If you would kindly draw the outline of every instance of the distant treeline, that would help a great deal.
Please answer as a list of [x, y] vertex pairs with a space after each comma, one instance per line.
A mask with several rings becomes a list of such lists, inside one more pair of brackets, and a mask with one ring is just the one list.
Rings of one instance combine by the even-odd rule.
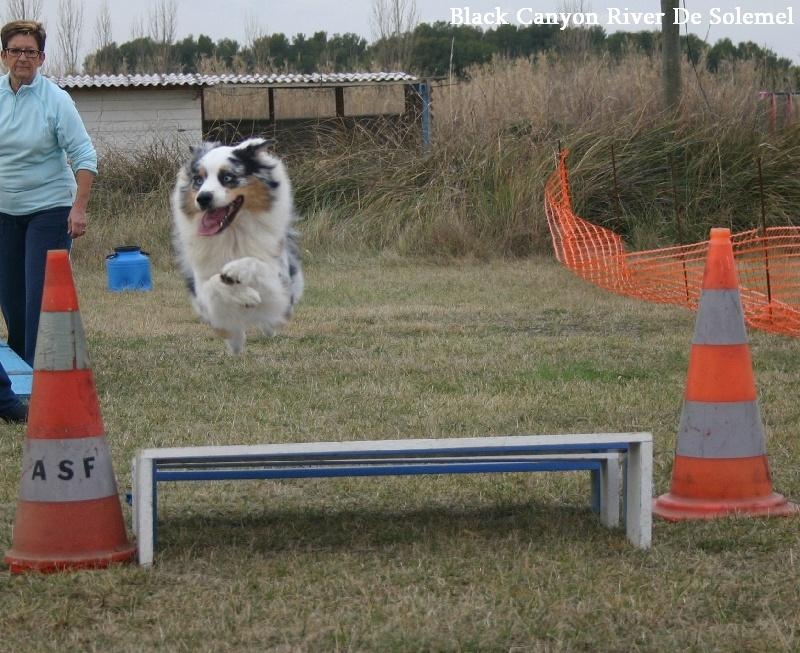
[[[651, 57], [659, 51], [661, 31], [619, 32], [609, 34], [601, 27], [559, 29], [558, 25], [502, 26], [486, 31], [470, 26], [455, 26], [445, 22], [421, 23], [413, 31], [371, 43], [354, 33], [328, 35], [322, 30], [309, 37], [299, 33], [291, 38], [282, 33], [259, 36], [246, 46], [226, 37], [215, 42], [206, 35], [190, 36], [174, 43], [160, 43], [148, 37], [138, 38], [118, 45], [113, 43], [88, 55], [83, 65], [86, 73], [205, 72], [282, 72], [301, 73], [399, 69], [425, 76], [465, 78], [471, 66], [487, 63], [497, 58], [535, 57], [545, 53], [594, 53], [619, 58], [631, 52], [640, 52]], [[800, 82], [800, 67], [753, 42], [733, 43], [728, 37], [710, 45], [695, 35], [681, 36], [682, 48], [688, 60], [715, 72], [725, 65], [743, 61], [756, 61], [771, 78], [785, 80], [796, 87]]]

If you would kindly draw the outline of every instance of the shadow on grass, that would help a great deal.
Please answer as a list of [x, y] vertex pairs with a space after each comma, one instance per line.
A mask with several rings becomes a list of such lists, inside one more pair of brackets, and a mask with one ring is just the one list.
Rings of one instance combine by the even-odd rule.
[[513, 541], [546, 546], [567, 542], [583, 542], [589, 545], [599, 540], [616, 539], [624, 546], [625, 536], [623, 530], [610, 530], [602, 526], [597, 516], [588, 507], [543, 505], [531, 502], [488, 507], [456, 509], [441, 507], [406, 510], [344, 509], [267, 509], [241, 516], [210, 509], [202, 515], [176, 515], [170, 511], [162, 514], [159, 520], [158, 557], [180, 557], [186, 548], [201, 556], [204, 550], [218, 554], [224, 549], [231, 555], [241, 555], [240, 549], [246, 549], [248, 553], [274, 553], [288, 551], [326, 551], [390, 548], [422, 544], [432, 552], [451, 546], [458, 540], [490, 546], [494, 543]]

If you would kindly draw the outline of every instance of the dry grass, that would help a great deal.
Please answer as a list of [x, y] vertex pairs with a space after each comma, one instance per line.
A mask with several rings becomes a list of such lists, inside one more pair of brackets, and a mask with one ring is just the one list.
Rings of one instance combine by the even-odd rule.
[[[591, 60], [542, 60], [535, 67], [516, 61], [474, 72], [471, 83], [435, 90], [435, 145], [428, 155], [366, 130], [320, 140], [312, 153], [288, 153], [301, 214], [308, 289], [294, 321], [280, 337], [250, 342], [245, 356], [235, 359], [192, 315], [179, 276], [171, 270], [167, 198], [180, 153], [150, 152], [137, 159], [106, 159], [92, 203], [92, 229], [76, 244], [73, 257], [90, 352], [117, 476], [126, 487], [132, 453], [139, 446], [622, 430], [652, 430], [655, 440], [655, 491], [667, 491], [694, 316], [676, 308], [629, 301], [591, 288], [536, 252], [549, 251], [540, 195], [558, 140], [571, 148], [578, 211], [646, 242], [674, 238], [668, 153], [677, 161], [689, 227], [702, 234], [710, 222], [748, 223], [754, 206], [753, 159], [763, 153], [771, 222], [797, 220], [800, 129], [764, 134], [754, 94], [762, 80], [747, 66], [703, 82], [707, 102], [691, 81], [682, 116], [666, 122], [655, 107], [657, 69], [632, 56], [618, 66]], [[188, 485], [163, 489], [157, 567], [148, 571], [125, 565], [111, 571], [14, 577], [0, 570], [0, 650], [328, 651], [491, 650], [795, 651], [800, 647], [800, 620], [796, 608], [800, 539], [797, 519], [733, 519], [678, 525], [655, 522], [652, 551], [635, 551], [620, 532], [606, 531], [586, 508], [587, 478], [579, 474], [356, 479]], [[754, 332], [751, 345], [775, 487], [790, 498], [800, 498], [797, 341]], [[113, 246], [135, 241], [153, 254], [155, 290], [144, 294], [107, 294], [102, 260]], [[0, 425], [0, 551], [9, 547], [14, 519], [23, 428]], [[615, 213], [609, 160], [612, 142], [619, 156], [623, 214]]]
[[[0, 570], [2, 650], [328, 651], [491, 650], [731, 650], [797, 650], [800, 621], [794, 608], [800, 551], [797, 519], [732, 519], [678, 526], [655, 522], [652, 551], [633, 550], [622, 533], [605, 530], [587, 509], [588, 479], [581, 473], [187, 484], [161, 488], [161, 540], [153, 570], [124, 566], [107, 571], [13, 577]], [[675, 308], [630, 301], [592, 289], [549, 260], [439, 265], [385, 256], [316, 258], [308, 266], [308, 292], [286, 334], [252, 342], [243, 358], [232, 358], [191, 313], [178, 274], [158, 267], [153, 293], [107, 294], [103, 274], [91, 266], [76, 264], [76, 278], [102, 410], [121, 490], [127, 486], [130, 459], [136, 447], [192, 444], [650, 429], [656, 442], [655, 490], [667, 491], [694, 315]], [[800, 498], [797, 433], [798, 355], [795, 341], [756, 333], [751, 343], [776, 490]], [[9, 548], [15, 506], [23, 429], [0, 424], [0, 551]]]
[[[366, 133], [320, 145], [306, 160], [299, 156], [295, 168], [299, 202], [307, 221], [303, 227], [313, 249], [370, 248], [415, 255], [525, 256], [550, 250], [542, 207], [542, 184], [553, 168], [558, 144], [571, 150], [570, 164], [577, 212], [624, 235], [634, 249], [702, 240], [712, 226], [728, 226], [737, 231], [761, 224], [757, 157], [763, 158], [767, 221], [769, 225], [797, 224], [800, 201], [800, 124], [769, 134], [759, 93], [765, 83], [754, 65], [742, 65], [715, 76], [686, 69], [684, 103], [679, 115], [661, 113], [658, 62], [631, 54], [619, 63], [593, 58], [501, 61], [473, 71], [471, 81], [433, 87], [433, 147], [428, 154], [390, 147]], [[677, 226], [676, 210], [682, 213], [682, 225]]]
[[[755, 65], [739, 65], [714, 75], [685, 66], [683, 104], [677, 117], [661, 112], [659, 61], [631, 54], [618, 63], [594, 57], [538, 59], [535, 64], [522, 60], [497, 62], [475, 71], [472, 82], [441, 87], [435, 95], [437, 143], [445, 144], [470, 142], [469, 148], [447, 147], [450, 161], [464, 161], [463, 170], [487, 172], [478, 178], [490, 195], [509, 198], [506, 206], [492, 207], [483, 220], [507, 220], [506, 227], [522, 224], [530, 238], [515, 245], [494, 241], [505, 251], [535, 251], [548, 246], [546, 234], [536, 228], [543, 223], [540, 210], [542, 181], [552, 168], [554, 155], [559, 144], [572, 152], [569, 162], [578, 214], [624, 234], [635, 249], [704, 239], [711, 226], [728, 226], [738, 231], [761, 224], [757, 157], [763, 159], [768, 224], [796, 224], [800, 216], [800, 181], [795, 173], [800, 155], [800, 124], [769, 134], [764, 103], [757, 94], [769, 85]], [[682, 230], [675, 221], [676, 208], [683, 212]], [[480, 196], [476, 189], [467, 187], [469, 197]]]
[[[685, 105], [676, 117], [659, 113], [658, 63], [631, 54], [619, 62], [589, 58], [541, 58], [535, 64], [526, 60], [503, 61], [472, 71], [472, 81], [433, 88], [433, 143], [429, 153], [420, 152], [418, 135], [409, 136], [388, 123], [345, 131], [332, 128], [321, 133], [305, 149], [291, 150], [278, 142], [277, 152], [287, 158], [294, 185], [305, 247], [318, 254], [346, 251], [391, 252], [402, 255], [489, 258], [547, 253], [551, 245], [543, 212], [542, 185], [553, 169], [557, 145], [569, 148], [575, 206], [579, 215], [621, 233], [634, 250], [705, 239], [711, 226], [728, 226], [737, 231], [761, 224], [757, 157], [762, 157], [768, 225], [797, 224], [800, 201], [800, 124], [769, 134], [758, 92], [764, 83], [755, 65], [745, 64], [716, 75], [685, 70]], [[76, 250], [78, 260], [98, 260], [115, 245], [136, 241], [162, 264], [170, 258], [168, 194], [184, 152], [161, 146], [135, 157], [110, 154], [103, 161], [92, 205], [93, 227]], [[682, 213], [682, 228], [677, 227], [676, 210]]]

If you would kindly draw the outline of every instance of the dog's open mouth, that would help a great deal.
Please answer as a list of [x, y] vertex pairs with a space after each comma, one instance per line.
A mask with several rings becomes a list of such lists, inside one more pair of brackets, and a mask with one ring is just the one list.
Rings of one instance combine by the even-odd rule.
[[238, 196], [235, 200], [228, 205], [214, 210], [204, 212], [202, 216], [201, 223], [198, 232], [202, 236], [211, 236], [219, 234], [232, 223], [236, 216], [244, 201], [243, 196]]

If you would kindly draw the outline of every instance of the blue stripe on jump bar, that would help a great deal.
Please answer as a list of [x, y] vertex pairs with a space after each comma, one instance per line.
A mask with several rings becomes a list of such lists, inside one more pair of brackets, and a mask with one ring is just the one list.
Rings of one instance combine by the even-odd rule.
[[372, 467], [367, 466], [324, 468], [278, 469], [207, 470], [168, 471], [156, 470], [154, 478], [158, 481], [221, 480], [241, 480], [373, 476], [439, 474], [488, 473], [505, 472], [548, 471], [599, 471], [602, 463], [595, 461], [542, 461], [538, 462], [450, 464], [383, 465]]
[[18, 373], [32, 373], [32, 368], [12, 350], [10, 348], [5, 342], [0, 341], [0, 362], [3, 366], [7, 374], [11, 375]]
[[9, 374], [9, 378], [11, 382], [11, 390], [19, 397], [26, 398], [31, 396], [33, 379], [32, 374], [23, 374], [17, 373], [15, 374]]
[[10, 379], [13, 392], [19, 396], [24, 397], [29, 397], [32, 389], [33, 371], [31, 367], [22, 359], [4, 342], [0, 340], [0, 362]]

